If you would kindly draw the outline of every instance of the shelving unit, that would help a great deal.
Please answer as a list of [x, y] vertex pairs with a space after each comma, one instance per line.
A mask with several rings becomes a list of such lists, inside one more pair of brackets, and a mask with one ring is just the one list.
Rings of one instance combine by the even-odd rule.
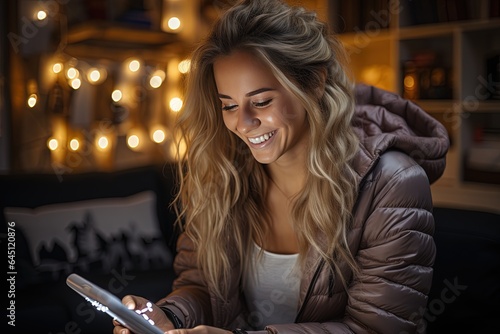
[[[433, 199], [436, 205], [500, 212], [500, 100], [492, 98], [498, 74], [487, 68], [487, 59], [500, 54], [500, 18], [491, 10], [499, 0], [481, 1], [456, 1], [457, 5], [466, 8], [438, 8], [437, 1], [352, 1], [348, 2], [331, 0], [329, 4], [329, 19], [349, 53], [351, 70], [356, 81], [374, 85], [395, 92], [412, 100], [443, 124], [450, 134], [451, 145], [447, 158], [447, 166], [442, 178], [432, 185]], [[360, 7], [365, 14], [354, 18], [355, 22], [346, 22], [339, 12], [356, 12]], [[371, 22], [366, 16], [367, 11], [372, 16]], [[344, 27], [351, 27], [352, 31], [345, 31]], [[344, 6], [353, 6], [349, 10]], [[365, 7], [372, 5], [372, 9]]]

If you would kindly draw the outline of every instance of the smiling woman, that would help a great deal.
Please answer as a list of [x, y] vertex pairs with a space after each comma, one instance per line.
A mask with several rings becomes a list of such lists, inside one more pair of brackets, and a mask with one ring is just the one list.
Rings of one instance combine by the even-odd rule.
[[[296, 170], [303, 173], [300, 183], [302, 183], [305, 176], [305, 168], [308, 127], [305, 110], [301, 105], [300, 100], [282, 86], [267, 66], [250, 53], [242, 51], [235, 51], [229, 55], [221, 57], [214, 62], [214, 75], [217, 87], [222, 104], [223, 118], [225, 126], [245, 142], [249, 147], [252, 154], [257, 161], [272, 166], [283, 164], [295, 166]], [[298, 184], [297, 188], [302, 188], [303, 184]]]
[[[214, 26], [210, 34], [193, 53], [184, 108], [179, 114], [177, 129], [188, 150], [178, 165], [182, 176], [176, 203], [182, 232], [175, 261], [178, 275], [172, 293], [156, 303], [153, 313], [155, 320], [168, 333], [282, 333], [420, 332], [421, 314], [430, 288], [435, 250], [432, 234], [434, 226], [429, 184], [442, 175], [448, 143], [446, 130], [417, 106], [391, 93], [366, 86], [353, 87], [344, 68], [344, 51], [340, 43], [317, 18], [315, 13], [274, 0], [242, 0], [229, 9]], [[123, 301], [130, 307], [141, 308], [148, 301], [136, 296], [129, 296]], [[116, 325], [114, 334], [121, 333], [122, 327]]]

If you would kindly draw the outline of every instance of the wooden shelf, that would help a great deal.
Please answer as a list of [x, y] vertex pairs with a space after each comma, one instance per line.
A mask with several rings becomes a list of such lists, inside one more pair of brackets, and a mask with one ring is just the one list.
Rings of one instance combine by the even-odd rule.
[[71, 28], [68, 32], [67, 39], [67, 44], [86, 44], [99, 45], [104, 44], [107, 46], [111, 46], [123, 48], [140, 47], [157, 47], [177, 42], [179, 41], [176, 34], [159, 31], [140, 28], [108, 22], [95, 21], [93, 22], [87, 22]]
[[107, 22], [96, 21], [94, 22], [89, 22], [70, 28], [67, 35], [67, 41], [64, 51], [72, 57], [82, 58], [124, 59], [133, 55], [140, 55], [144, 59], [163, 61], [171, 56], [182, 55], [186, 53], [187, 47], [183, 41], [175, 34], [166, 32], [147, 29]]
[[[479, 113], [500, 113], [500, 100], [486, 100], [482, 101], [477, 101], [477, 107], [472, 110], [469, 108], [467, 103], [463, 103], [462, 108], [464, 112]], [[476, 104], [473, 105], [476, 106]]]
[[[498, 174], [486, 175], [488, 171], [472, 182], [465, 172], [464, 160], [474, 143], [474, 128], [500, 128], [500, 100], [486, 100], [487, 81], [491, 73], [487, 73], [487, 59], [500, 54], [500, 43], [497, 37], [500, 32], [500, 18], [490, 18], [489, 1], [470, 2], [473, 12], [467, 14], [468, 19], [459, 21], [455, 20], [439, 23], [411, 24], [411, 7], [405, 6], [397, 13], [392, 13], [391, 22], [388, 29], [350, 32], [338, 35], [340, 39], [349, 50], [352, 60], [350, 65], [356, 81], [365, 82], [364, 75], [370, 70], [377, 69], [386, 75], [384, 82], [390, 83], [396, 93], [403, 95], [403, 81], [405, 73], [405, 62], [413, 60], [418, 68], [414, 74], [417, 76], [433, 68], [439, 68], [445, 70], [447, 91], [441, 94], [448, 99], [418, 99], [413, 101], [445, 126], [450, 136], [451, 146], [447, 156], [447, 165], [442, 178], [432, 186], [434, 203], [440, 205], [500, 212], [500, 184], [492, 181], [497, 180]], [[349, 2], [352, 7], [350, 12], [354, 12], [367, 2], [358, 1]], [[378, 17], [372, 13], [374, 27]], [[340, 16], [334, 14], [332, 20]], [[335, 4], [341, 4], [339, 0]]]

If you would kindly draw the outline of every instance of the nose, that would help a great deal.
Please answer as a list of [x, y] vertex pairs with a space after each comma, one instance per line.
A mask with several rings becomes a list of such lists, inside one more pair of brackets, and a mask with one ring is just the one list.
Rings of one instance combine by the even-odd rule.
[[245, 134], [260, 126], [261, 122], [260, 121], [256, 116], [254, 112], [248, 107], [246, 107], [240, 108], [238, 111], [237, 131], [243, 134]]

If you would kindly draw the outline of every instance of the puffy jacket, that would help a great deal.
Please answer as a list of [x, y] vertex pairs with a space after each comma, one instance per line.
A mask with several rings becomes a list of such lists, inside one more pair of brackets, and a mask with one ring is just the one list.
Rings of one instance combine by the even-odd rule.
[[[295, 323], [289, 324], [270, 325], [263, 331], [254, 331], [249, 333], [424, 333], [425, 325], [422, 319], [432, 281], [432, 267], [435, 256], [435, 247], [432, 237], [434, 229], [431, 194], [429, 185], [442, 175], [445, 165], [445, 157], [449, 144], [446, 129], [416, 105], [392, 93], [364, 85], [357, 85], [356, 90], [356, 109], [354, 125], [361, 140], [360, 149], [352, 164], [359, 177], [359, 194], [353, 213], [353, 224], [348, 236], [348, 244], [360, 268], [359, 278], [349, 281], [347, 293], [342, 283], [319, 258], [313, 249], [307, 256], [307, 268], [313, 268], [303, 274], [300, 287], [299, 308]], [[196, 267], [195, 253], [189, 238], [180, 235], [175, 266], [178, 276], [171, 294], [157, 303], [176, 314], [186, 328], [202, 324], [231, 329], [245, 326], [244, 304], [240, 287], [237, 278], [231, 284], [227, 302], [219, 300], [204, 284]], [[352, 278], [352, 273], [345, 263], [338, 263], [344, 277]], [[235, 278], [239, 268], [238, 259], [234, 259]]]

